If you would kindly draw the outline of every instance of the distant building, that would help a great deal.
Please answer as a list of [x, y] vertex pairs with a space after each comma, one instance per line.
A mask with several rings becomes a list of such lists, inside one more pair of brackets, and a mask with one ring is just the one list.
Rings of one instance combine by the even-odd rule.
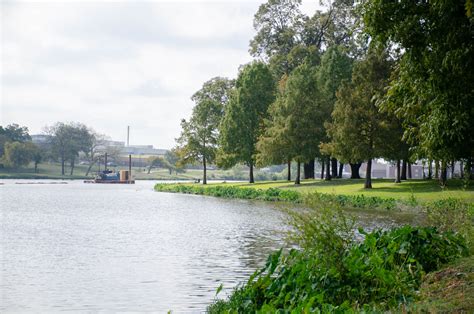
[[130, 155], [139, 155], [158, 156], [163, 156], [166, 154], [167, 150], [163, 149], [157, 149], [152, 146], [154, 145], [132, 145], [128, 146], [124, 146], [121, 150], [122, 154]]

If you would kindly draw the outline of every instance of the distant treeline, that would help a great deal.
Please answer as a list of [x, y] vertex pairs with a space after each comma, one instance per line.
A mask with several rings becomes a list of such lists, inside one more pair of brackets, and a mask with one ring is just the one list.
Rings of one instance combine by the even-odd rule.
[[[73, 175], [76, 163], [80, 157], [84, 160], [86, 160], [89, 165], [86, 175], [88, 175], [93, 165], [98, 162], [101, 153], [103, 154], [105, 135], [99, 134], [92, 129], [80, 123], [66, 123], [58, 122], [52, 126], [46, 127], [44, 133], [46, 140], [37, 143], [33, 143], [27, 127], [16, 124], [11, 124], [5, 127], [0, 126], [0, 166], [6, 168], [12, 168], [14, 169], [27, 166], [34, 161], [35, 173], [39, 164], [44, 161], [57, 161], [61, 163], [61, 174], [66, 175], [66, 167], [69, 166], [69, 175]], [[112, 157], [119, 153], [116, 151], [108, 151]]]
[[[107, 154], [109, 166], [115, 166], [120, 162], [121, 148], [107, 143], [111, 139], [103, 134], [98, 133], [92, 128], [80, 123], [74, 122], [68, 123], [58, 122], [53, 125], [45, 127], [40, 140], [33, 142], [27, 126], [20, 126], [14, 123], [6, 126], [0, 126], [0, 168], [15, 170], [26, 167], [33, 162], [35, 174], [38, 172], [38, 164], [46, 162], [58, 162], [61, 166], [60, 175], [65, 176], [73, 176], [76, 166], [79, 162], [88, 165], [84, 175], [89, 177], [93, 168], [105, 163], [105, 154]], [[162, 156], [151, 156], [139, 164], [141, 168], [144, 164], [148, 169], [149, 174], [153, 168], [163, 168], [168, 170], [170, 175], [174, 172], [177, 174], [185, 171], [183, 166], [177, 163], [179, 159], [174, 150], [169, 150]]]

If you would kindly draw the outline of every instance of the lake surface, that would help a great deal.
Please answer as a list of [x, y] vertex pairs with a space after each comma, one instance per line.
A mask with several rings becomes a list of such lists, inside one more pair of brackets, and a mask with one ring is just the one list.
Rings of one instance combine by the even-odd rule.
[[[5, 184], [0, 186], [1, 211], [0, 222], [0, 312], [114, 311], [202, 312], [214, 298], [217, 287], [222, 283], [225, 289], [219, 296], [223, 297], [264, 263], [269, 252], [284, 245], [284, 215], [275, 205], [258, 202], [153, 192], [154, 181], [139, 181], [134, 185], [104, 185], [84, 184], [80, 181], [70, 181], [66, 184], [15, 184], [35, 181], [29, 180], [1, 180]], [[360, 215], [369, 227], [397, 224], [397, 218], [366, 214]]]
[[4, 180], [4, 185], [0, 186], [1, 210], [0, 248], [1, 252], [0, 297], [0, 312], [33, 311], [45, 312], [66, 310], [89, 311], [157, 311], [196, 312], [202, 310], [213, 300], [217, 288], [221, 283], [229, 290], [264, 263], [267, 253], [282, 245], [282, 214], [272, 206], [243, 201], [153, 192], [153, 182], [139, 181], [134, 185], [96, 185], [73, 181], [66, 184], [13, 184], [14, 181]]

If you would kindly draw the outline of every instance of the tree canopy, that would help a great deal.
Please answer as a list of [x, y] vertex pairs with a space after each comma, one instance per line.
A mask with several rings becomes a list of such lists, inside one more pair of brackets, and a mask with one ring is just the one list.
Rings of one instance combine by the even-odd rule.
[[245, 164], [250, 167], [249, 181], [254, 183], [253, 173], [253, 169], [256, 159], [256, 144], [263, 131], [264, 123], [264, 119], [268, 117], [268, 107], [274, 101], [275, 95], [275, 85], [272, 74], [268, 66], [261, 62], [253, 62], [243, 67], [239, 73], [234, 91], [231, 95], [229, 102], [225, 109], [225, 114], [220, 127], [220, 137], [219, 142], [220, 146], [218, 164], [223, 167], [230, 167], [240, 162]]
[[224, 78], [214, 78], [204, 83], [202, 88], [193, 95], [192, 99], [196, 104], [192, 112], [191, 118], [187, 122], [184, 118], [181, 122], [182, 131], [180, 136], [177, 140], [178, 145], [175, 151], [179, 157], [181, 164], [198, 162], [202, 163], [204, 171], [203, 176], [203, 184], [207, 184], [207, 164], [214, 162], [216, 154], [218, 137], [218, 127], [221, 121], [225, 105], [226, 105], [233, 82]]
[[471, 14], [471, 1], [452, 0], [448, 1], [435, 0], [427, 2], [413, 1], [392, 2], [393, 1], [366, 1], [362, 8], [367, 31], [375, 40], [402, 49], [403, 53], [398, 64], [398, 76], [392, 80], [386, 101], [386, 106], [404, 122], [404, 136], [411, 146], [417, 149], [419, 156], [446, 161], [462, 158], [471, 158], [474, 154], [474, 129], [471, 124], [474, 119], [474, 70], [474, 42], [473, 37], [474, 21]]

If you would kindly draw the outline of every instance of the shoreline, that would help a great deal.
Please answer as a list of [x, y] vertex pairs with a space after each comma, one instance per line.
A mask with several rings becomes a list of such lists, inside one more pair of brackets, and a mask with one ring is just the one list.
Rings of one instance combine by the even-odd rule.
[[348, 206], [356, 208], [374, 208], [388, 210], [393, 210], [411, 208], [449, 200], [458, 200], [474, 205], [472, 198], [474, 193], [470, 191], [460, 191], [463, 195], [456, 190], [438, 193], [434, 191], [428, 193], [435, 197], [428, 198], [421, 192], [413, 191], [407, 196], [397, 195], [398, 191], [394, 190], [381, 193], [363, 190], [347, 193], [343, 181], [340, 186], [334, 185], [332, 189], [324, 189], [324, 182], [316, 183], [303, 184], [297, 187], [289, 185], [285, 182], [259, 182], [252, 185], [245, 183], [226, 182], [220, 183], [213, 183], [206, 185], [186, 182], [168, 183], [156, 183], [154, 190], [158, 192], [165, 192], [211, 196], [224, 198], [247, 199], [259, 200], [273, 202], [303, 203], [305, 199], [308, 195], [317, 196], [318, 201], [326, 203], [334, 203], [344, 206]]

